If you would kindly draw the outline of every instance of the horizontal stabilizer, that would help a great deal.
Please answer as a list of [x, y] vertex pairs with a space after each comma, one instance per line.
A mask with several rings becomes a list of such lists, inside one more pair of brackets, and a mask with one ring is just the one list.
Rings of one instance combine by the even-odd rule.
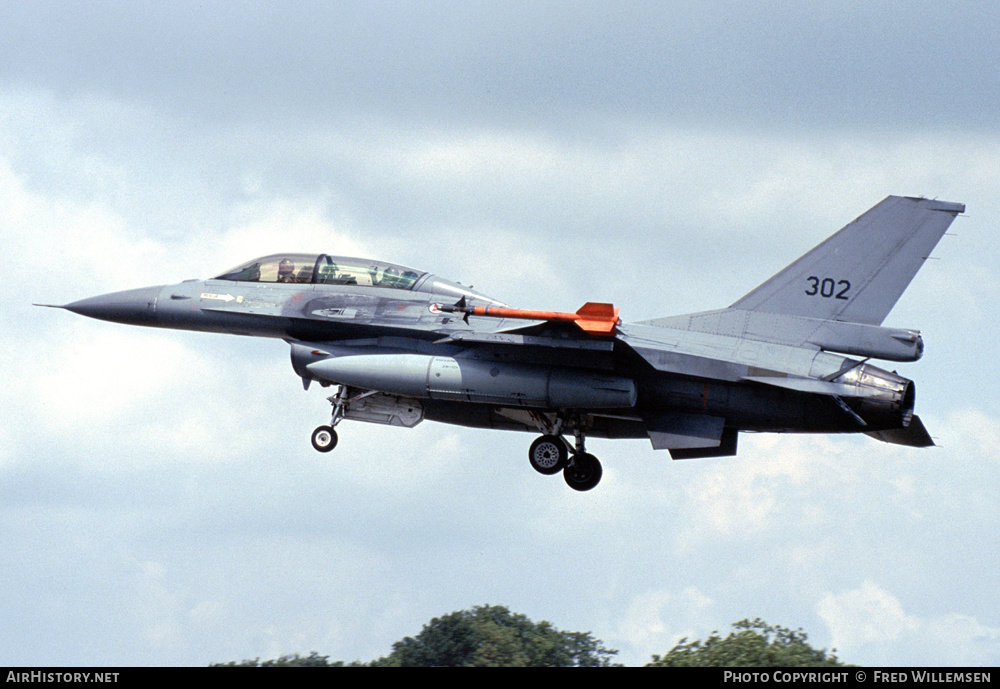
[[907, 428], [865, 433], [878, 440], [888, 443], [913, 447], [931, 447], [935, 444], [918, 416], [914, 416]]

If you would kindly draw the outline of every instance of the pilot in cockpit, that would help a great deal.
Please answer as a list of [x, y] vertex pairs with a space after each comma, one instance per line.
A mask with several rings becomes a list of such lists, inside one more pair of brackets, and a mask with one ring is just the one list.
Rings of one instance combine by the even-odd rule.
[[389, 287], [397, 287], [398, 283], [399, 275], [397, 270], [390, 266], [384, 270], [381, 281], [379, 283], [380, 286]]
[[291, 283], [295, 281], [295, 265], [289, 259], [283, 259], [279, 264], [277, 282], [282, 283]]

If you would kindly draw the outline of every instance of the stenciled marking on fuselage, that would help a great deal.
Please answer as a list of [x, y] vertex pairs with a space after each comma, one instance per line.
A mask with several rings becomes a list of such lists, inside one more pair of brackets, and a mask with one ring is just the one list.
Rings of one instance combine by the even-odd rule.
[[238, 303], [243, 303], [243, 296], [235, 296], [228, 294], [223, 295], [210, 293], [201, 293], [200, 298], [212, 300], [218, 300], [226, 302], [235, 301]]
[[819, 296], [825, 298], [834, 298], [842, 300], [849, 300], [850, 297], [848, 293], [851, 288], [851, 283], [845, 279], [837, 280], [827, 277], [821, 278], [814, 276], [810, 276], [805, 279], [810, 283], [810, 288], [803, 292], [809, 296]]
[[356, 317], [358, 309], [354, 308], [329, 308], [320, 310], [312, 311], [312, 315], [321, 318], [348, 318], [352, 319]]

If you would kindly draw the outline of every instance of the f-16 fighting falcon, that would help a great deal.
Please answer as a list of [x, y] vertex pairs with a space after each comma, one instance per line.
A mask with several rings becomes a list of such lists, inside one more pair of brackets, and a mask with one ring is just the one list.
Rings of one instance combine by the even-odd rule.
[[612, 304], [588, 303], [574, 313], [516, 309], [443, 277], [389, 263], [329, 254], [277, 254], [250, 260], [211, 279], [111, 293], [58, 307], [89, 317], [126, 324], [281, 338], [290, 343], [292, 367], [307, 389], [312, 382], [333, 387], [331, 421], [314, 430], [311, 443], [320, 453], [333, 450], [339, 438], [335, 429], [345, 419], [411, 428], [425, 419], [472, 427], [538, 432], [527, 454], [533, 468], [543, 474], [562, 473], [568, 486], [581, 492], [595, 487], [603, 474], [600, 462], [585, 450], [586, 437], [644, 438], [676, 459], [736, 455], [739, 432], [864, 433], [883, 442], [919, 447], [934, 445], [914, 409], [914, 382], [869, 363], [873, 359], [910, 363], [922, 357], [923, 342], [918, 330], [881, 327], [883, 321], [964, 204], [918, 198], [889, 197], [727, 308], [625, 324]]

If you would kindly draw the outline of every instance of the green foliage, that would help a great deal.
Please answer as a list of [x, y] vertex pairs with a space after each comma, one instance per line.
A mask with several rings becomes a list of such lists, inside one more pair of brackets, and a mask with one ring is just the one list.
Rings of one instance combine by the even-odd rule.
[[772, 626], [757, 618], [752, 621], [743, 620], [732, 625], [734, 629], [726, 638], [721, 638], [716, 631], [704, 642], [682, 640], [663, 657], [655, 655], [647, 667], [825, 667], [844, 666], [833, 654], [827, 655], [826, 650], [816, 650], [806, 642], [807, 636], [801, 629], [795, 631], [779, 626]]
[[328, 656], [322, 656], [314, 651], [307, 657], [303, 658], [297, 654], [284, 656], [262, 662], [258, 659], [250, 660], [244, 660], [239, 663], [231, 662], [224, 664], [212, 664], [211, 667], [340, 667], [344, 666], [343, 661], [328, 662]]
[[372, 663], [375, 667], [438, 666], [454, 667], [461, 666], [484, 667], [519, 666], [524, 667], [611, 666], [610, 659], [617, 651], [604, 648], [601, 641], [593, 638], [590, 633], [566, 632], [557, 629], [547, 622], [534, 623], [523, 615], [513, 614], [503, 606], [480, 606], [432, 619], [416, 637], [407, 637], [395, 643], [391, 654]]
[[[547, 621], [536, 623], [501, 606], [480, 606], [432, 619], [415, 637], [407, 637], [393, 644], [391, 653], [370, 663], [333, 661], [315, 652], [306, 657], [287, 655], [262, 662], [258, 659], [212, 665], [216, 667], [409, 667], [447, 666], [494, 667], [509, 666], [532, 667], [608, 667], [618, 651], [606, 648], [588, 632], [568, 632], [556, 629]], [[683, 639], [664, 656], [653, 655], [650, 667], [844, 667], [835, 655], [810, 647], [805, 632], [770, 625], [758, 618], [733, 623], [734, 631], [724, 638], [714, 631], [706, 641]]]

